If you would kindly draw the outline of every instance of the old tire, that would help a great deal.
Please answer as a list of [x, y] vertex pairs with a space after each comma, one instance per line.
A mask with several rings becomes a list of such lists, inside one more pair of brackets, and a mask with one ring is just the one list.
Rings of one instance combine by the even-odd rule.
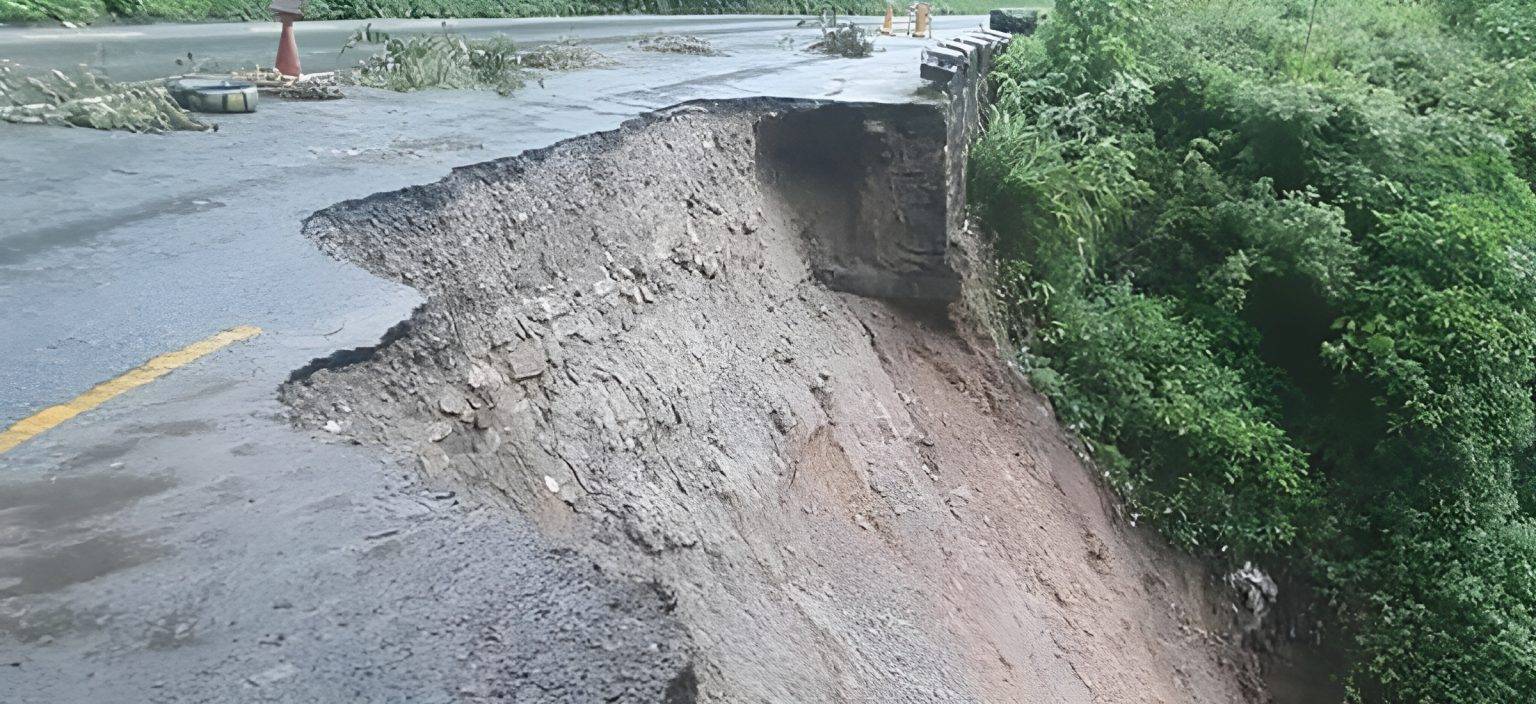
[[206, 113], [250, 113], [256, 110], [258, 94], [257, 86], [249, 82], [223, 79], [201, 79], [187, 78], [174, 80], [167, 83], [167, 89], [180, 106], [188, 110]]

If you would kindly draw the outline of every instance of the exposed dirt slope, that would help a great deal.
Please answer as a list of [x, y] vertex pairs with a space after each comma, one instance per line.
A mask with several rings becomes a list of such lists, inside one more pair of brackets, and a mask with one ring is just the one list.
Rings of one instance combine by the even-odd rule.
[[[523, 156], [461, 169], [439, 184], [337, 206], [311, 220], [308, 232], [329, 252], [421, 289], [430, 300], [379, 349], [352, 352], [298, 373], [283, 393], [305, 422], [398, 452], [429, 476], [453, 480], [510, 509], [533, 515], [551, 535], [617, 570], [664, 585], [691, 637], [692, 665], [667, 680], [672, 691], [614, 691], [618, 700], [817, 702], [1243, 702], [1252, 667], [1238, 649], [1209, 633], [1228, 597], [1197, 568], [1121, 521], [1039, 397], [1018, 381], [962, 308], [923, 308], [830, 291], [812, 275], [818, 244], [806, 240], [816, 211], [802, 210], [759, 162], [756, 124], [765, 110], [803, 110], [809, 105], [748, 102], [695, 105]], [[902, 132], [895, 121], [869, 128]]]

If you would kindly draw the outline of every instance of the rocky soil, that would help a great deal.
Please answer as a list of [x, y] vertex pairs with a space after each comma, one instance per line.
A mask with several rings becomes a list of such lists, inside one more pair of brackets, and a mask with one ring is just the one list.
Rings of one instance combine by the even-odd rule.
[[[759, 157], [759, 124], [765, 114], [817, 108], [811, 103], [748, 101], [688, 105], [518, 157], [463, 168], [438, 184], [341, 204], [311, 218], [306, 233], [329, 253], [420, 289], [429, 300], [375, 348], [342, 352], [296, 372], [281, 393], [303, 424], [364, 443], [501, 508], [530, 516], [547, 536], [620, 574], [650, 583], [685, 632], [683, 657], [646, 660], [673, 671], [603, 679], [601, 697], [610, 701], [1099, 702], [1260, 702], [1252, 658], [1225, 636], [1233, 597], [1226, 586], [1124, 519], [1059, 427], [1050, 408], [1005, 362], [981, 324], [986, 280], [966, 258], [976, 245], [958, 238], [949, 249], [968, 295], [951, 304], [885, 300], [834, 291], [815, 277], [819, 210], [802, 209]], [[519, 691], [517, 701], [564, 701], [518, 684], [533, 668], [490, 669], [481, 697]]]

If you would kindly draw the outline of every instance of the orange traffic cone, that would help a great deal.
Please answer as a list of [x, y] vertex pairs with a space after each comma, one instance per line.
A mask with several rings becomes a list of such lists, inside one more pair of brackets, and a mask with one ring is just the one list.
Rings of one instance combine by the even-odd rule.
[[296, 40], [293, 33], [293, 23], [298, 16], [287, 13], [278, 12], [276, 17], [282, 24], [281, 34], [275, 64], [277, 71], [286, 76], [301, 77], [301, 69]]

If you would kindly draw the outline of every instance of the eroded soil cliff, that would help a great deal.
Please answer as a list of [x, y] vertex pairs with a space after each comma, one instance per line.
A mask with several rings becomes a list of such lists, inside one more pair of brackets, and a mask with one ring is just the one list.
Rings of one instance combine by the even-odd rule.
[[[947, 253], [964, 296], [951, 302], [867, 297], [827, 287], [826, 262], [859, 251], [830, 231], [844, 214], [764, 153], [763, 120], [822, 106], [778, 101], [692, 104], [523, 156], [460, 169], [441, 183], [340, 205], [312, 217], [306, 232], [328, 252], [421, 290], [429, 300], [376, 348], [342, 353], [299, 371], [281, 391], [303, 423], [380, 447], [435, 480], [455, 484], [504, 509], [530, 515], [556, 540], [631, 578], [656, 584], [657, 599], [688, 631], [666, 677], [637, 676], [615, 701], [1097, 702], [1257, 702], [1251, 658], [1221, 635], [1231, 607], [1224, 586], [1119, 515], [1040, 398], [1008, 366], [963, 300], [983, 300], [986, 283], [966, 259], [974, 243], [951, 241]], [[842, 196], [857, 213], [885, 207], [872, 193], [933, 190], [904, 148], [932, 126], [914, 112], [871, 107], [861, 124], [875, 139], [849, 155], [859, 185]], [[516, 688], [517, 668], [489, 668], [470, 698], [495, 699]], [[926, 268], [931, 250], [885, 242], [870, 250]]]

